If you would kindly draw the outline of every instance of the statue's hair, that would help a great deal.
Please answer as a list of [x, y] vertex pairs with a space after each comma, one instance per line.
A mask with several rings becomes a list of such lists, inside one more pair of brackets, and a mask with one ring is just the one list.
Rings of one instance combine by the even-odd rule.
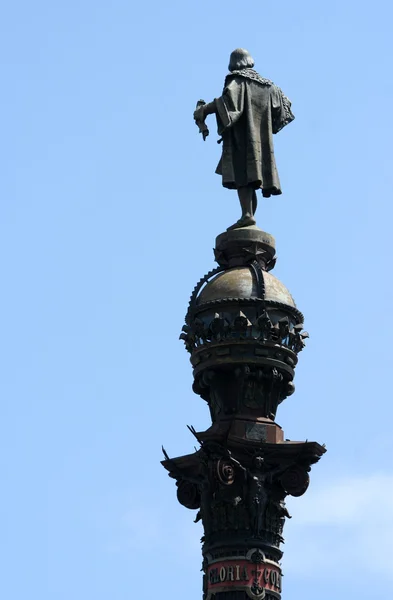
[[240, 70], [246, 68], [252, 68], [254, 65], [254, 61], [253, 59], [247, 50], [241, 48], [237, 48], [231, 53], [230, 58], [229, 65], [228, 67], [231, 72], [236, 70]]

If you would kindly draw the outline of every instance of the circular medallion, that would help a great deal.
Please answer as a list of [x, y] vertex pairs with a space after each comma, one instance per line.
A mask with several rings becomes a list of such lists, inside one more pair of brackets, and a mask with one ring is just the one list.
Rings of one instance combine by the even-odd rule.
[[305, 493], [309, 485], [309, 476], [307, 472], [304, 468], [295, 465], [286, 470], [281, 477], [281, 483], [283, 487], [287, 494], [297, 497], [301, 496]]
[[217, 475], [220, 482], [224, 485], [230, 485], [234, 483], [235, 477], [235, 471], [233, 465], [230, 461], [223, 459], [219, 459], [217, 462]]
[[178, 483], [177, 496], [179, 503], [187, 508], [192, 509], [198, 509], [200, 506], [200, 493], [198, 489], [197, 485], [191, 482], [183, 480]]

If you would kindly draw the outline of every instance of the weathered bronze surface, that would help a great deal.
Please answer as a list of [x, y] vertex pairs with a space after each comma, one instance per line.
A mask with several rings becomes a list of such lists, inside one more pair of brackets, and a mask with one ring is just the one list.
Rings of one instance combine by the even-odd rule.
[[254, 61], [246, 49], [238, 49], [233, 51], [230, 57], [229, 68], [230, 73], [226, 76], [222, 95], [209, 103], [198, 102], [194, 114], [194, 118], [205, 141], [208, 134], [205, 119], [210, 114], [216, 114], [218, 133], [222, 142], [222, 155], [216, 171], [222, 178], [223, 187], [237, 190], [242, 210], [241, 219], [230, 228], [249, 226], [255, 224], [254, 216], [257, 205], [256, 189], [261, 189], [264, 197], [281, 194], [281, 187], [274, 154], [273, 136], [294, 119], [290, 101], [272, 81], [262, 77], [253, 69]]
[[197, 301], [199, 305], [215, 300], [232, 297], [238, 297], [249, 298], [258, 296], [258, 286], [250, 268], [246, 267], [236, 267], [215, 276], [213, 280], [209, 281], [200, 294]]
[[196, 521], [202, 521], [204, 529], [203, 543], [204, 599], [226, 600], [251, 598], [255, 600], [280, 598], [283, 526], [289, 515], [285, 505], [286, 495], [300, 496], [308, 489], [310, 468], [323, 454], [326, 448], [315, 442], [292, 442], [284, 439], [283, 431], [275, 421], [278, 405], [295, 391], [293, 381], [299, 353], [304, 347], [308, 334], [303, 329], [303, 317], [286, 287], [267, 270], [274, 266], [275, 246], [273, 237], [254, 227], [233, 230], [217, 236], [215, 254], [220, 266], [203, 277], [194, 288], [181, 337], [190, 356], [194, 377], [193, 390], [209, 404], [212, 426], [204, 432], [191, 431], [201, 446], [194, 454], [172, 459], [165, 453], [163, 465], [177, 482], [177, 498], [182, 505], [197, 512]]
[[241, 221], [217, 237], [214, 254], [218, 266], [199, 280], [193, 291], [180, 337], [189, 353], [194, 377], [193, 390], [208, 404], [212, 423], [206, 431], [198, 432], [189, 427], [200, 447], [192, 454], [171, 459], [164, 449], [165, 460], [161, 462], [176, 482], [178, 500], [185, 507], [196, 512], [195, 521], [203, 523], [203, 600], [276, 600], [281, 598], [281, 549], [285, 519], [290, 517], [284, 502], [288, 494], [297, 497], [307, 492], [310, 469], [327, 450], [317, 442], [287, 440], [281, 427], [275, 422], [278, 406], [294, 392], [294, 376], [299, 354], [303, 349], [308, 335], [303, 326], [304, 318], [287, 288], [271, 273], [276, 261], [274, 237], [256, 227], [252, 207], [256, 188], [261, 186], [265, 196], [281, 192], [272, 152], [271, 135], [293, 119], [289, 102], [278, 88], [252, 71], [252, 60], [246, 51], [238, 50], [231, 54], [230, 70], [223, 96], [206, 106], [201, 100], [194, 116], [204, 138], [209, 134], [203, 122], [206, 115], [215, 111], [223, 137], [222, 175], [224, 186], [238, 188], [243, 210]]

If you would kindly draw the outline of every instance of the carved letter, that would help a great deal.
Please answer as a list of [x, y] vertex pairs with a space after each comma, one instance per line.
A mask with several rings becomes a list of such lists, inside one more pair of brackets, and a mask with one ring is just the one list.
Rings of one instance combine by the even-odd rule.
[[277, 574], [277, 585], [276, 583], [278, 591], [281, 591], [281, 575], [278, 571]]
[[212, 568], [209, 574], [209, 579], [211, 584], [217, 583], [219, 581], [218, 574], [218, 569], [216, 568], [213, 569]]

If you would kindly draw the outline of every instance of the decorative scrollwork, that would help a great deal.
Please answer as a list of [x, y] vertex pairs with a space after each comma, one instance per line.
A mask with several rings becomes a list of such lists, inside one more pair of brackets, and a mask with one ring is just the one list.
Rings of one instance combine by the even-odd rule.
[[218, 479], [222, 484], [227, 486], [233, 484], [235, 480], [235, 470], [233, 464], [229, 460], [225, 459], [220, 459], [217, 461], [216, 470]]
[[177, 496], [178, 502], [187, 508], [192, 509], [196, 509], [200, 508], [201, 498], [198, 486], [194, 483], [184, 480], [178, 482]]
[[255, 579], [250, 589], [253, 595], [257, 597], [258, 599], [259, 600], [263, 600], [264, 597], [265, 599], [265, 589], [259, 585], [258, 580]]
[[265, 560], [265, 554], [258, 549], [252, 553], [250, 558], [253, 563], [258, 564], [263, 563]]
[[281, 476], [280, 480], [283, 488], [287, 494], [297, 497], [303, 495], [306, 491], [309, 485], [309, 476], [305, 468], [297, 465], [293, 465], [284, 472]]

